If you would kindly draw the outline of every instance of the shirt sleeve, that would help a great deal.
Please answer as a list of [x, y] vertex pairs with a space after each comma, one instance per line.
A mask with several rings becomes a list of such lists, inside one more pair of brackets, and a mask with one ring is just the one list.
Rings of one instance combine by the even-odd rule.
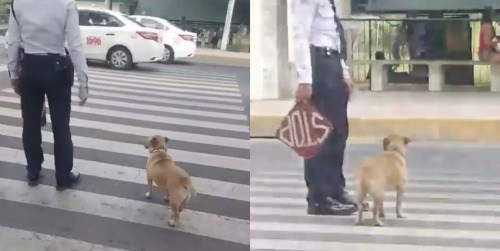
[[19, 51], [21, 44], [21, 35], [19, 26], [11, 11], [9, 18], [8, 31], [7, 41], [8, 47], [8, 60], [7, 64], [10, 78], [13, 79], [19, 79]]
[[314, 18], [317, 10], [317, 0], [292, 0], [292, 6], [291, 6], [293, 18], [293, 36], [295, 59], [295, 63], [298, 76], [298, 83], [303, 84], [312, 84], [312, 72], [310, 46], [310, 35]]
[[79, 16], [75, 1], [74, 0], [70, 0], [68, 5], [66, 21], [65, 29], [65, 33], [68, 51], [76, 73], [80, 85], [86, 85], [88, 82], [88, 68], [84, 52], [81, 35], [79, 24]]

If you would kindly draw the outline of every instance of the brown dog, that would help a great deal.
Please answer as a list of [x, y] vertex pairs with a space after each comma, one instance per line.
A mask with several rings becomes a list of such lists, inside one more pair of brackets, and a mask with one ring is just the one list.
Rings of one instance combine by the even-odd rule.
[[144, 195], [148, 198], [151, 198], [152, 194], [153, 182], [160, 188], [166, 191], [164, 199], [169, 201], [172, 213], [171, 219], [169, 221], [169, 225], [174, 227], [178, 225], [180, 214], [187, 204], [190, 199], [196, 195], [196, 191], [187, 172], [175, 164], [172, 158], [167, 152], [167, 146], [168, 138], [162, 136], [157, 135], [150, 137], [144, 145], [146, 149], [148, 149], [150, 154], [146, 166], [148, 188], [148, 192]]
[[384, 195], [385, 191], [396, 191], [397, 195], [396, 208], [396, 213], [398, 218], [404, 218], [401, 209], [403, 199], [404, 189], [407, 179], [406, 152], [410, 139], [399, 135], [392, 134], [383, 139], [383, 145], [384, 153], [378, 156], [368, 159], [356, 169], [355, 174], [357, 182], [357, 193], [358, 215], [355, 224], [357, 225], [362, 224], [363, 213], [361, 204], [362, 205], [367, 195], [369, 195], [373, 198], [374, 204], [372, 209], [375, 226], [382, 226], [385, 224], [379, 219], [385, 217], [383, 206]]

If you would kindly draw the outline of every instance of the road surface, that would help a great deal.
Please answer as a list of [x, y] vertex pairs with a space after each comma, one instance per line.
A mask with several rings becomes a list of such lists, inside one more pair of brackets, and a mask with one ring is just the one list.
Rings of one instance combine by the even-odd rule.
[[[402, 211], [406, 213], [406, 219], [395, 219], [395, 194], [391, 192], [386, 194], [386, 226], [382, 228], [370, 226], [371, 211], [365, 214], [365, 226], [354, 226], [354, 216], [345, 217], [325, 216], [306, 216], [305, 188], [301, 161], [281, 143], [274, 140], [251, 140], [251, 250], [258, 251], [268, 250], [339, 251], [474, 251], [499, 250], [500, 244], [500, 167], [500, 145], [473, 145], [450, 143], [431, 142], [411, 143], [408, 154], [409, 181]], [[349, 191], [354, 189], [352, 175], [353, 167], [365, 157], [381, 152], [382, 142], [375, 144], [352, 144], [348, 145], [345, 173], [347, 177]]]
[[[45, 157], [42, 185], [32, 188], [28, 187], [25, 180], [25, 162], [21, 139], [22, 132], [18, 98], [8, 87], [6, 72], [1, 73], [0, 108], [0, 216], [0, 251], [23, 250], [29, 251], [108, 250], [152, 251], [166, 250], [193, 251], [249, 250], [249, 151], [248, 104], [243, 101], [248, 100], [248, 70], [191, 64], [162, 65], [158, 64], [146, 64], [133, 71], [117, 71], [98, 66], [90, 68], [90, 97], [84, 108], [76, 105], [77, 97], [75, 92], [71, 123], [75, 150], [75, 169], [83, 174], [82, 182], [73, 190], [55, 192], [53, 142], [50, 122], [43, 130]], [[167, 223], [170, 213], [159, 190], [151, 201], [145, 198], [146, 184], [144, 168], [148, 154], [143, 145], [147, 137], [158, 133], [170, 138], [169, 151], [179, 165], [191, 175], [199, 193], [191, 202], [188, 210], [181, 215], [181, 226], [177, 229], [170, 228]]]

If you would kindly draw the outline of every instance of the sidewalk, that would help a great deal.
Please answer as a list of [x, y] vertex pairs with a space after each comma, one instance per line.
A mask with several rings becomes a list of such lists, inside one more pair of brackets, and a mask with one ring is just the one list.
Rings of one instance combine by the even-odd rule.
[[225, 51], [220, 50], [216, 49], [202, 48], [197, 48], [196, 53], [194, 57], [195, 59], [206, 60], [215, 60], [219, 62], [222, 61], [229, 63], [233, 62], [239, 64], [250, 64], [250, 53], [239, 52]]
[[[349, 105], [350, 139], [357, 141], [369, 141], [378, 140], [390, 133], [400, 133], [416, 139], [431, 140], [472, 141], [485, 142], [500, 142], [500, 95], [495, 93], [463, 92], [432, 93], [428, 92], [357, 92]], [[251, 137], [274, 137], [276, 130], [279, 126], [281, 121], [293, 104], [292, 100], [251, 101]]]

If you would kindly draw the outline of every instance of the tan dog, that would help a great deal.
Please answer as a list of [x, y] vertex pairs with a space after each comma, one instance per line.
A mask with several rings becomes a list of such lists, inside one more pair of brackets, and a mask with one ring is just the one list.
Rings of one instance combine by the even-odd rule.
[[144, 145], [146, 149], [148, 149], [150, 154], [146, 166], [148, 188], [148, 192], [144, 195], [148, 198], [151, 198], [152, 194], [153, 182], [160, 188], [165, 190], [166, 193], [164, 199], [169, 201], [172, 213], [171, 219], [169, 221], [169, 226], [177, 226], [179, 223], [180, 214], [187, 204], [190, 199], [196, 195], [196, 191], [187, 172], [175, 164], [172, 158], [167, 152], [167, 146], [168, 138], [162, 136], [157, 135], [150, 137]]
[[362, 224], [363, 216], [362, 205], [367, 195], [370, 195], [373, 199], [373, 219], [376, 227], [385, 225], [380, 219], [385, 217], [383, 203], [385, 191], [396, 191], [397, 195], [396, 208], [396, 213], [398, 218], [404, 218], [401, 209], [403, 198], [404, 190], [407, 180], [406, 152], [410, 139], [399, 135], [392, 134], [383, 139], [383, 147], [384, 151], [381, 155], [368, 159], [356, 169], [355, 174], [357, 182], [357, 193], [358, 215], [356, 221], [356, 225]]

